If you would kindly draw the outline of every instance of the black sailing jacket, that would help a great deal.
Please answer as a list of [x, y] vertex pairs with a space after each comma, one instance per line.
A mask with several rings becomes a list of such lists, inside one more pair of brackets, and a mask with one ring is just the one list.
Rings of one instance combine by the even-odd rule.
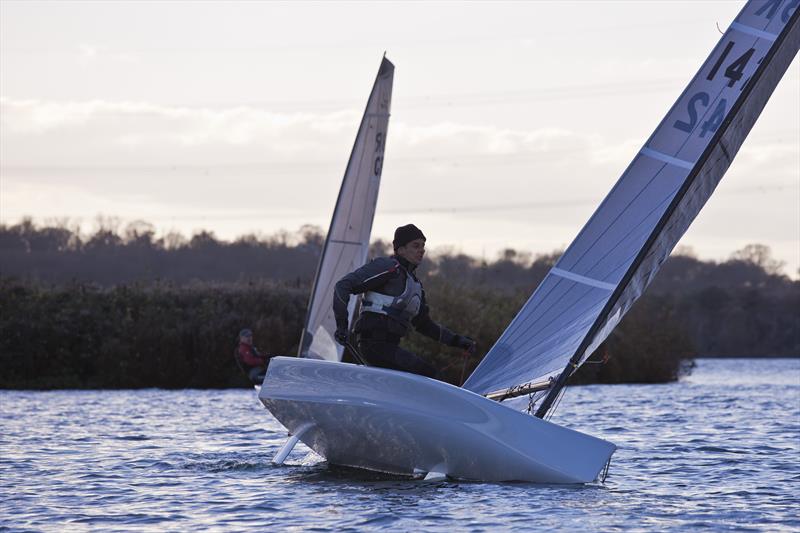
[[[347, 306], [351, 294], [359, 294], [372, 291], [392, 296], [399, 296], [405, 290], [406, 276], [412, 276], [414, 280], [419, 281], [414, 272], [416, 267], [400, 256], [377, 258], [340, 279], [335, 285], [333, 304], [334, 315], [339, 329], [346, 329], [348, 320]], [[355, 326], [356, 333], [375, 338], [383, 338], [395, 342], [408, 333], [408, 327], [397, 319], [386, 315], [365, 311], [360, 314]], [[418, 314], [410, 321], [416, 330], [426, 336], [450, 346], [454, 345], [458, 336], [448, 329], [434, 322], [429, 315], [429, 310], [423, 288], [421, 305]]]

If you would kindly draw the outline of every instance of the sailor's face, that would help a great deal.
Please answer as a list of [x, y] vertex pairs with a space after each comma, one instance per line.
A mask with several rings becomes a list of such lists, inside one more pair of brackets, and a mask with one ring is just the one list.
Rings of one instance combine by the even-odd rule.
[[240, 337], [241, 342], [246, 343], [244, 344], [252, 345], [253, 338], [252, 335], [245, 335]]
[[396, 253], [414, 265], [418, 265], [421, 263], [425, 253], [425, 240], [420, 238], [421, 239], [416, 239], [397, 249]]

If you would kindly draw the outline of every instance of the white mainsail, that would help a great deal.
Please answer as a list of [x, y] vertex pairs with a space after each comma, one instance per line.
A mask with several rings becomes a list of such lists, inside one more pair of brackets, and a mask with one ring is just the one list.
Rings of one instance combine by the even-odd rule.
[[781, 78], [800, 48], [799, 0], [749, 0], [700, 69], [602, 203], [464, 385], [469, 390], [483, 394], [553, 378], [557, 379], [536, 414], [543, 417], [571, 373], [591, 355], [643, 292], [718, 184]]
[[[343, 348], [334, 341], [333, 336], [336, 326], [332, 309], [333, 287], [341, 277], [364, 264], [367, 258], [370, 236], [380, 183], [392, 93], [394, 66], [385, 56], [382, 61], [365, 110], [342, 182], [332, 220], [321, 255], [310, 299], [298, 355], [304, 357], [337, 361], [341, 359]], [[350, 306], [350, 314], [352, 319], [355, 302]]]

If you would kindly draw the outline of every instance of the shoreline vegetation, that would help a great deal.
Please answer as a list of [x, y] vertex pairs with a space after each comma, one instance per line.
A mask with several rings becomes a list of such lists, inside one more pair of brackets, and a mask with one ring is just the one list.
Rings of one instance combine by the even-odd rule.
[[[38, 226], [28, 219], [14, 225], [0, 225], [0, 389], [221, 388], [249, 386], [232, 359], [238, 331], [246, 326], [254, 330], [256, 346], [270, 354], [295, 355], [312, 280], [325, 234], [318, 228], [305, 226], [297, 232], [265, 236], [246, 235], [231, 242], [218, 240], [209, 232], [201, 232], [188, 239], [176, 233], [157, 239], [152, 225], [138, 221], [123, 228], [108, 219], [88, 237], [64, 224]], [[614, 332], [569, 383], [660, 383], [673, 381], [691, 371], [694, 357], [793, 357], [800, 356], [800, 285], [781, 273], [782, 265], [772, 259], [765, 245], [749, 245], [722, 262], [700, 261], [688, 249], [679, 250], [665, 263], [655, 281]], [[508, 249], [490, 262], [445, 249], [437, 249], [420, 268], [435, 320], [478, 340], [478, 356], [465, 362], [462, 354], [413, 333], [403, 344], [423, 356], [443, 370], [446, 381], [457, 384], [474, 369], [561, 253], [557, 252], [535, 256]], [[370, 256], [390, 252], [389, 242], [374, 241]]]

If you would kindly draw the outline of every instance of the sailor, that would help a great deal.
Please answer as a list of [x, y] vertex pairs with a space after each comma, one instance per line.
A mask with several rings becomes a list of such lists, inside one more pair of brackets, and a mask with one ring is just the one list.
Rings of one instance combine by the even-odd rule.
[[266, 371], [267, 363], [269, 356], [262, 354], [253, 344], [253, 332], [249, 329], [242, 329], [239, 334], [239, 344], [234, 354], [236, 361], [254, 384], [262, 384]]
[[408, 332], [411, 326], [419, 332], [445, 345], [464, 349], [470, 354], [474, 354], [475, 342], [471, 338], [456, 334], [446, 328], [435, 323], [430, 317], [424, 290], [414, 272], [424, 257], [426, 237], [413, 223], [396, 229], [393, 241], [394, 255], [375, 259], [339, 280], [335, 286], [333, 308], [337, 326], [335, 338], [339, 344], [348, 345], [348, 305], [351, 294], [363, 294], [360, 313], [354, 328], [358, 351], [369, 364], [379, 367], [399, 370], [436, 378], [438, 373], [433, 366], [416, 355], [398, 346], [399, 342]]

